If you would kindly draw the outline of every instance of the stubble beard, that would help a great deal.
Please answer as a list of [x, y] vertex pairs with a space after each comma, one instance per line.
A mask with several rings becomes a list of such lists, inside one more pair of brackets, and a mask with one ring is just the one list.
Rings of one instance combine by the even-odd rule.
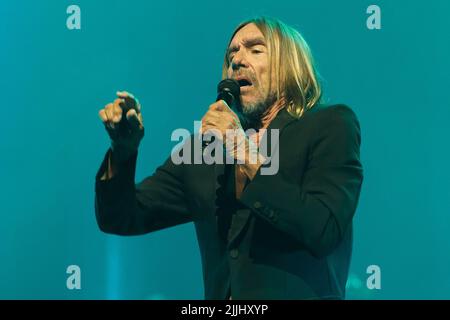
[[247, 104], [242, 103], [242, 115], [246, 123], [246, 128], [252, 128], [259, 129], [261, 125], [261, 119], [263, 115], [267, 110], [271, 106], [275, 103], [276, 99], [276, 94], [268, 94], [264, 100], [259, 101], [255, 103], [245, 103]]

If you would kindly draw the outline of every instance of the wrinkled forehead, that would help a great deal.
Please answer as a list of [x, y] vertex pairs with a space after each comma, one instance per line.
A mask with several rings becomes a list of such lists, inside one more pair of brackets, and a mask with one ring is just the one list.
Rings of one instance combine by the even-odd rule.
[[238, 45], [247, 43], [252, 42], [260, 42], [265, 44], [265, 39], [263, 34], [259, 29], [254, 23], [248, 23], [236, 31], [231, 40], [228, 46], [228, 48], [230, 48], [238, 46]]

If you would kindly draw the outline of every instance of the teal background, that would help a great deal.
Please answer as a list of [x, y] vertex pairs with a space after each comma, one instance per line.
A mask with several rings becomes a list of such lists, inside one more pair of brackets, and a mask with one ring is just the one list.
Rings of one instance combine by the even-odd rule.
[[[215, 86], [220, 79], [222, 57], [231, 32], [240, 21], [261, 14], [274, 16], [297, 28], [305, 37], [314, 53], [329, 103], [346, 103], [357, 112], [362, 128], [362, 157], [365, 179], [355, 220], [354, 248], [347, 299], [450, 299], [450, 210], [449, 135], [450, 107], [448, 95], [450, 56], [449, 29], [450, 1], [343, 1], [321, 0], [310, 1], [266, 0], [234, 1], [80, 1], [0, 1], [0, 78], [2, 117], [0, 128], [0, 216], [0, 299], [203, 299], [200, 258], [193, 225], [187, 224], [139, 237], [119, 237], [100, 233], [94, 215], [94, 177], [109, 143], [97, 111], [113, 99], [116, 90], [130, 90], [142, 103], [146, 129], [139, 156], [136, 180], [140, 180], [151, 173], [168, 155], [174, 144], [169, 137], [175, 128], [193, 129], [193, 120], [199, 120], [215, 97]], [[81, 267], [81, 290], [67, 290], [66, 285], [66, 267], [72, 263]], [[380, 5], [382, 14], [382, 30], [368, 30], [366, 8], [371, 4]], [[67, 30], [66, 9], [72, 3], [81, 7], [81, 30]], [[381, 290], [368, 290], [366, 268], [373, 263], [381, 268]]]

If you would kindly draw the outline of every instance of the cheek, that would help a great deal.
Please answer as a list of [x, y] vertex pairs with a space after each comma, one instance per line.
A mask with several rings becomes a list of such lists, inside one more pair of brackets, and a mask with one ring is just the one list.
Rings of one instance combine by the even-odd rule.
[[227, 78], [231, 78], [233, 73], [233, 71], [231, 67], [231, 65], [227, 70]]
[[270, 82], [268, 71], [269, 70], [261, 70], [259, 74], [258, 80], [260, 89], [266, 91], [264, 90], [268, 90]]

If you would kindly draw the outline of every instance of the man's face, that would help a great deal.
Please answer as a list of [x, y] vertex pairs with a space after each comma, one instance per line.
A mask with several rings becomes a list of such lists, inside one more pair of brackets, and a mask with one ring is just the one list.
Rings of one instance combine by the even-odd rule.
[[228, 50], [228, 54], [229, 66], [227, 72], [227, 77], [238, 80], [241, 86], [241, 101], [244, 115], [254, 118], [259, 118], [264, 111], [275, 101], [275, 85], [270, 86], [271, 82], [269, 74], [269, 65], [270, 61], [264, 36], [254, 23], [246, 25], [237, 32], [230, 43]]

